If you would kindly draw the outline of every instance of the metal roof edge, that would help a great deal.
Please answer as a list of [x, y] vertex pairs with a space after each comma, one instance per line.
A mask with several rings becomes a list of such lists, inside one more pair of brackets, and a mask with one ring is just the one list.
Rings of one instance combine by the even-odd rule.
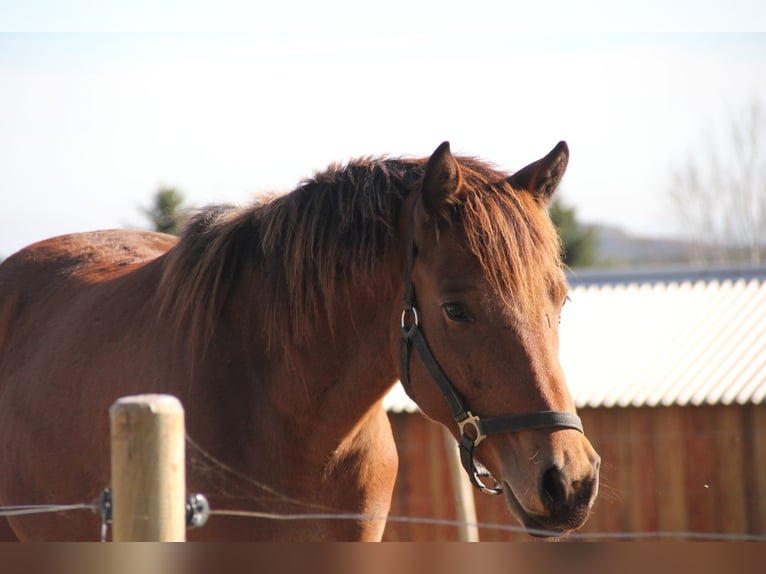
[[766, 265], [746, 264], [725, 264], [723, 265], [693, 266], [666, 265], [648, 266], [637, 266], [614, 268], [588, 268], [566, 269], [566, 275], [570, 286], [575, 287], [579, 286], [675, 283], [703, 281], [707, 282], [743, 279], [747, 281], [754, 279], [766, 281]]

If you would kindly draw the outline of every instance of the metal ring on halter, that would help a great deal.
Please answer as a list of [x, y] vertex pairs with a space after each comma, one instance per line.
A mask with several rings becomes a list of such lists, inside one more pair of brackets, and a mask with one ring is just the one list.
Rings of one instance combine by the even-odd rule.
[[[474, 415], [469, 411], [467, 411], [466, 416], [463, 420], [457, 421], [460, 433], [473, 439], [473, 446], [475, 447], [487, 437], [487, 435], [481, 431], [479, 424], [480, 418]], [[464, 430], [467, 425], [472, 426], [475, 430], [475, 437], [469, 434]]]
[[495, 496], [503, 493], [503, 489], [501, 484], [497, 480], [492, 477], [496, 485], [492, 488], [486, 486], [478, 477], [478, 475], [474, 475], [475, 481], [476, 479], [477, 486], [482, 493]]
[[407, 313], [411, 312], [414, 320], [413, 325], [418, 326], [419, 324], [419, 316], [416, 308], [414, 306], [409, 309], [405, 308], [402, 312], [401, 321], [401, 326], [403, 329], [407, 327], [406, 322]]

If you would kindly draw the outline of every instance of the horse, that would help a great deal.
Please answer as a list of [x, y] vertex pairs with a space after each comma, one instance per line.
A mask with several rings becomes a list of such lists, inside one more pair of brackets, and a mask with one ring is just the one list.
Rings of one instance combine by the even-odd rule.
[[[446, 141], [428, 158], [365, 157], [333, 165], [300, 182], [291, 193], [267, 195], [246, 206], [219, 205], [201, 209], [178, 238], [149, 231], [107, 230], [54, 237], [24, 248], [0, 264], [0, 505], [94, 502], [110, 482], [108, 409], [119, 396], [162, 392], [180, 398], [186, 411], [187, 489], [207, 495], [214, 513], [204, 527], [188, 531], [190, 540], [374, 541], [382, 538], [398, 467], [397, 451], [382, 400], [399, 378], [424, 415], [448, 428], [459, 443], [466, 468], [479, 489], [502, 495], [511, 514], [530, 532], [561, 536], [584, 524], [598, 492], [599, 456], [584, 435], [558, 359], [558, 317], [567, 294], [558, 236], [546, 208], [567, 166], [569, 153], [566, 143], [511, 175], [479, 159], [453, 155]], [[98, 512], [71, 511], [42, 515], [8, 517], [0, 527], [3, 537], [24, 540], [97, 540], [102, 522]], [[494, 488], [481, 483], [479, 468], [495, 479]], [[256, 512], [259, 518], [233, 516], [237, 510]], [[315, 518], [274, 520], [309, 513]]]

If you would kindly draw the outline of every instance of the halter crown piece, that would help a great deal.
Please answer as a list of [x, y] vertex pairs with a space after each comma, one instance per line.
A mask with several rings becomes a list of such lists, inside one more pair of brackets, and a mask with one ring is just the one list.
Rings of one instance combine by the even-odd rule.
[[403, 309], [401, 321], [401, 382], [407, 393], [413, 398], [412, 388], [409, 373], [409, 357], [413, 347], [424, 365], [444, 396], [448, 403], [461, 435], [458, 444], [461, 462], [473, 485], [485, 493], [494, 495], [501, 494], [503, 489], [496, 481], [494, 488], [489, 488], [480, 480], [479, 476], [490, 476], [488, 472], [479, 472], [473, 457], [473, 450], [483, 439], [490, 435], [530, 430], [552, 428], [564, 428], [573, 429], [583, 432], [581, 419], [576, 414], [560, 411], [546, 411], [486, 418], [480, 418], [467, 409], [462, 398], [436, 360], [423, 334], [416, 305], [415, 291], [412, 277], [415, 255], [414, 230], [414, 214], [419, 198], [413, 204], [408, 227], [407, 248], [407, 263]]

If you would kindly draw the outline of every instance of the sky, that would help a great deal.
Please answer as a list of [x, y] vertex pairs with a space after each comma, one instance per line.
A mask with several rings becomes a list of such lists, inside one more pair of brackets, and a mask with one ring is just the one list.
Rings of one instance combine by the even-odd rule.
[[559, 192], [581, 221], [619, 226], [634, 234], [670, 236], [681, 231], [666, 197], [672, 171], [689, 158], [709, 153], [733, 118], [756, 99], [766, 103], [766, 32], [766, 3], [749, 1], [664, 3], [650, 1], [628, 8], [614, 2], [537, 2], [532, 10], [505, 1], [364, 3], [360, 1], [280, 2], [268, 8], [222, 0], [211, 13], [200, 2], [160, 0], [112, 3], [31, 1], [21, 4], [0, 0], [0, 255], [6, 257], [27, 244], [59, 234], [117, 227], [149, 227], [142, 212], [160, 186], [176, 187], [194, 207], [220, 202], [247, 203], [258, 193], [287, 191], [328, 164], [366, 155], [425, 157], [447, 139], [455, 152], [483, 158], [510, 172], [546, 154], [560, 139], [568, 141], [572, 158]]

